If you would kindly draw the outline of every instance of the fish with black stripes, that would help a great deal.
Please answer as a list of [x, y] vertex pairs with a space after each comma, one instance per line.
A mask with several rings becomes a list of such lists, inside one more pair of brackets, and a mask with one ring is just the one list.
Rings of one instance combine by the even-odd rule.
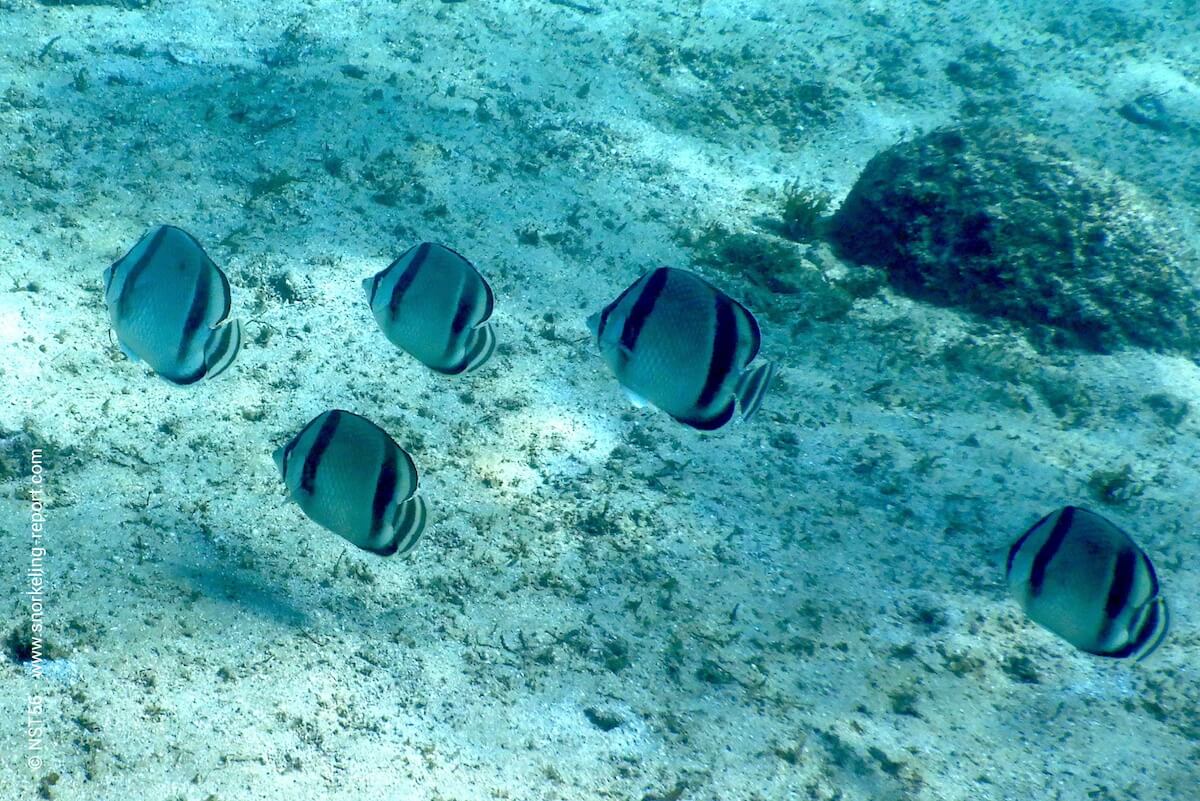
[[427, 511], [423, 499], [417, 495], [418, 475], [413, 459], [384, 430], [362, 416], [336, 409], [322, 413], [311, 421], [287, 443], [276, 450], [273, 457], [290, 495], [310, 519], [362, 549], [384, 556], [407, 553], [416, 545], [426, 527]]
[[1010, 548], [1007, 560], [1007, 580], [1010, 591], [1027, 615], [1036, 623], [1054, 633], [1082, 651], [1105, 657], [1144, 659], [1161, 644], [1168, 630], [1168, 609], [1150, 559], [1125, 531], [1100, 515], [1079, 507], [1067, 506], [1038, 519]]
[[111, 323], [122, 352], [132, 360], [145, 362], [159, 377], [173, 384], [187, 385], [219, 375], [231, 365], [240, 351], [243, 336], [241, 322], [229, 318], [232, 292], [227, 278], [194, 237], [176, 226], [160, 225], [149, 230], [129, 251], [103, 272], [105, 299]]
[[603, 358], [628, 396], [638, 405], [651, 404], [680, 422], [700, 430], [716, 430], [732, 420], [737, 400], [746, 421], [758, 410], [777, 368], [769, 361], [750, 368], [759, 351], [761, 338], [758, 322], [749, 310], [700, 277], [683, 269], [660, 267], [643, 275], [601, 310], [586, 320]]
[[474, 266], [456, 251], [437, 243], [423, 242], [408, 249], [386, 268], [362, 282], [372, 313], [388, 340], [432, 369], [443, 374], [469, 373], [485, 364], [494, 351], [497, 342], [489, 320], [494, 308], [494, 297], [491, 287]]

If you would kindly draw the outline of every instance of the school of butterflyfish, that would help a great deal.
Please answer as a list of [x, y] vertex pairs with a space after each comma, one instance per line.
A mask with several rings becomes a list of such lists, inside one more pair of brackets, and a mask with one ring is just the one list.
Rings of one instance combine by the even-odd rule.
[[[746, 421], [758, 411], [777, 369], [771, 362], [756, 361], [762, 340], [757, 320], [747, 308], [693, 272], [662, 266], [642, 275], [586, 321], [600, 355], [624, 392], [639, 406], [651, 405], [685, 426], [704, 431], [720, 429], [734, 419], [737, 407]], [[1032, 621], [1084, 652], [1106, 657], [1143, 659], [1167, 636], [1168, 613], [1151, 560], [1126, 532], [1097, 513], [1067, 505], [1035, 522], [1009, 549], [1005, 574], [1011, 594]], [[103, 272], [104, 298], [120, 350], [172, 384], [187, 385], [216, 378], [232, 366], [244, 341], [240, 321], [231, 318], [231, 283], [195, 238], [176, 226], [153, 227], [125, 254]], [[381, 427], [354, 412], [331, 408], [311, 420], [272, 454], [287, 492], [308, 518], [363, 550], [385, 556], [409, 553], [421, 538], [427, 523], [426, 503], [418, 494], [418, 472], [412, 457]], [[370, 313], [389, 342], [431, 370], [448, 375], [468, 374], [486, 365], [497, 346], [491, 322], [496, 297], [484, 276], [463, 255], [439, 243], [423, 242], [409, 248], [384, 269], [362, 281]]]

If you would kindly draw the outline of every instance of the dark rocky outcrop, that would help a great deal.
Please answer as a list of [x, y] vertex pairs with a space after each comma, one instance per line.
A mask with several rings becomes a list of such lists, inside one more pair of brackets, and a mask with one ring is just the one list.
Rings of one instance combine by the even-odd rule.
[[1194, 355], [1200, 350], [1200, 308], [1195, 258], [1129, 187], [1102, 170], [1089, 169], [1040, 139], [1004, 129], [972, 127], [940, 130], [888, 149], [872, 159], [829, 224], [829, 238], [841, 258], [886, 268], [891, 284], [909, 295], [940, 304], [960, 306], [984, 315], [1004, 317], [1026, 326], [1037, 342], [1105, 351], [1130, 345]]

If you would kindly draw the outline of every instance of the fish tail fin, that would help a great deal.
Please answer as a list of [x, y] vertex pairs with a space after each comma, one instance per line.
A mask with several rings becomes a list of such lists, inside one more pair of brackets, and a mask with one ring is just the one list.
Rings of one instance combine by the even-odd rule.
[[743, 419], [748, 421], [755, 414], [761, 405], [764, 396], [776, 372], [776, 366], [770, 362], [765, 362], [754, 369], [744, 371], [739, 378], [735, 390], [738, 399], [741, 406]]
[[231, 365], [239, 352], [243, 339], [243, 331], [240, 321], [235, 319], [213, 329], [205, 345], [204, 357], [205, 369], [205, 377], [212, 378], [221, 373]]
[[389, 546], [390, 552], [403, 556], [412, 550], [416, 545], [424, 531], [427, 520], [427, 509], [424, 499], [419, 495], [415, 495], [397, 507], [397, 516], [393, 538]]
[[1144, 625], [1145, 633], [1145, 640], [1141, 645], [1140, 651], [1134, 661], [1142, 661], [1156, 650], [1166, 637], [1169, 629], [1169, 612], [1165, 599], [1160, 597], [1154, 601]]
[[496, 339], [490, 324], [486, 324], [474, 330], [464, 361], [465, 366], [461, 372], [470, 372], [480, 367], [490, 359], [496, 347]]

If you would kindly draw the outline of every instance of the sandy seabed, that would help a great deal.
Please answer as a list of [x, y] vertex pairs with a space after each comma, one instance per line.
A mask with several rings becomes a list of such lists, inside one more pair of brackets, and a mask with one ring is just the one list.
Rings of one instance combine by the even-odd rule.
[[[5, 632], [29, 626], [31, 447], [43, 450], [45, 648], [40, 677], [7, 648], [0, 669], [0, 797], [104, 800], [359, 799], [971, 799], [1195, 799], [1200, 782], [1200, 560], [1195, 362], [1133, 350], [1107, 355], [1036, 352], [1011, 328], [881, 290], [835, 314], [812, 315], [803, 297], [771, 295], [730, 270], [706, 274], [755, 310], [780, 377], [755, 421], [703, 435], [626, 402], [587, 339], [582, 320], [651, 265], [693, 266], [705, 230], [768, 236], [789, 184], [843, 197], [870, 156], [897, 141], [954, 121], [986, 119], [1035, 133], [1131, 182], [1194, 245], [1200, 217], [1200, 7], [1193, 1], [1149, 3], [475, 1], [0, 3], [0, 405]], [[1154, 658], [1138, 665], [1084, 656], [1026, 620], [1005, 594], [1002, 565], [1008, 544], [1037, 517], [1066, 502], [1094, 506], [1130, 530], [1153, 557], [1173, 613], [1173, 633]], [[99, 277], [149, 226], [164, 221], [189, 229], [228, 273], [249, 343], [229, 373], [186, 391], [123, 358], [110, 335]], [[315, 526], [285, 496], [269, 454], [311, 418], [331, 406], [360, 412], [386, 428], [415, 457], [432, 520], [423, 544], [405, 560], [372, 558]], [[417, 240], [440, 240], [469, 256], [494, 286], [499, 353], [483, 371], [454, 379], [432, 374], [388, 344], [373, 323], [358, 284]], [[823, 245], [780, 242], [811, 275], [844, 270]], [[1174, 123], [1168, 130], [1118, 111], [1143, 96], [1159, 97]], [[41, 742], [23, 725], [35, 710]]]

